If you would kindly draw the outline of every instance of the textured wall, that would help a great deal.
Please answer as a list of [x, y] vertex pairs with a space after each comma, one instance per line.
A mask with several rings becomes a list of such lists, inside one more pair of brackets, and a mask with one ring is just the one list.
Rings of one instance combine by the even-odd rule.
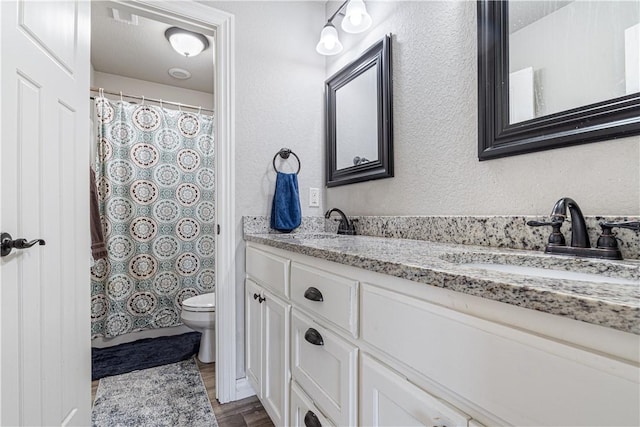
[[[236, 183], [236, 213], [239, 219], [243, 215], [269, 215], [276, 176], [271, 163], [275, 153], [284, 147], [291, 148], [300, 158], [302, 166], [299, 176], [303, 214], [313, 216], [322, 215], [321, 208], [308, 208], [308, 187], [322, 187], [324, 166], [323, 143], [323, 103], [324, 59], [315, 52], [317, 33], [309, 28], [322, 28], [324, 19], [322, 3], [316, 2], [299, 2], [244, 1], [240, 2], [211, 2], [207, 4], [235, 15], [236, 29]], [[297, 164], [293, 159], [282, 166], [282, 171], [291, 171]]]
[[[477, 80], [476, 3], [467, 1], [389, 2], [368, 1], [367, 6], [374, 20], [374, 26], [364, 34], [348, 35], [338, 29], [346, 50], [341, 54], [328, 59], [326, 77], [330, 76], [387, 33], [392, 32], [395, 174], [393, 178], [326, 189], [326, 206], [343, 208], [350, 215], [452, 215], [515, 214], [538, 215], [548, 214], [556, 200], [563, 196], [570, 196], [580, 204], [584, 213], [592, 215], [638, 215], [640, 211], [640, 137], [636, 137], [589, 144], [481, 162], [477, 161]], [[337, 9], [336, 2], [329, 2], [326, 12], [331, 13]]]
[[[244, 377], [244, 289], [245, 267], [244, 244], [242, 237], [242, 215], [269, 215], [276, 177], [272, 164], [273, 156], [283, 147], [291, 148], [300, 158], [302, 164], [299, 179], [303, 215], [318, 216], [323, 214], [322, 199], [320, 208], [308, 208], [309, 187], [324, 188], [323, 102], [324, 59], [314, 51], [318, 32], [324, 24], [324, 5], [319, 2], [277, 2], [265, 1], [243, 2], [202, 2], [212, 7], [235, 14], [235, 91], [236, 221], [234, 225], [237, 239], [236, 261], [237, 309], [237, 378]], [[288, 172], [297, 165], [292, 157], [281, 169]]]

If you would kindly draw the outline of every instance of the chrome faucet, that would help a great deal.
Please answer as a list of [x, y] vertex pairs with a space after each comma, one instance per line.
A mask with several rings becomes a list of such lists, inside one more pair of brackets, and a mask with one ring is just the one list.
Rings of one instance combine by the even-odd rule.
[[343, 235], [355, 235], [356, 231], [353, 222], [350, 222], [346, 215], [339, 209], [335, 208], [332, 208], [325, 213], [325, 218], [330, 218], [331, 214], [334, 212], [338, 213], [341, 217], [337, 233]]
[[[612, 259], [623, 259], [615, 238], [611, 231], [613, 227], [627, 228], [640, 232], [640, 223], [636, 221], [625, 221], [617, 223], [601, 222], [602, 234], [598, 240], [596, 248], [591, 248], [585, 220], [580, 208], [574, 199], [564, 197], [557, 201], [552, 210], [550, 222], [528, 221], [527, 226], [552, 226], [552, 231], [545, 249], [545, 253], [550, 253], [588, 257]], [[567, 207], [569, 211], [571, 220], [571, 246], [566, 246], [565, 239], [560, 229], [566, 218]]]

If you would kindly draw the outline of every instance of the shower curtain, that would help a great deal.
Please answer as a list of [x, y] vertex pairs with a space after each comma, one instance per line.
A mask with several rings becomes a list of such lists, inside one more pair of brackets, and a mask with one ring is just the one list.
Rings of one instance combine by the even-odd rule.
[[120, 101], [114, 102], [98, 96], [95, 101], [95, 112], [98, 124], [96, 167], [96, 182], [101, 221], [109, 257], [97, 261], [91, 270], [92, 302], [92, 337], [112, 337], [135, 331], [180, 325], [181, 304], [184, 299], [203, 293], [213, 292], [215, 285], [214, 192], [215, 188], [213, 118], [209, 116]]

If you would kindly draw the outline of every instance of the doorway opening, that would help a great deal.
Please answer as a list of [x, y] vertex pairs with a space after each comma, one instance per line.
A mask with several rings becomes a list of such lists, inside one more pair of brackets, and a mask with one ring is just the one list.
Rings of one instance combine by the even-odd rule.
[[[143, 289], [132, 290], [118, 302], [131, 317], [130, 326], [113, 338], [105, 338], [104, 328], [93, 330], [94, 346], [102, 347], [154, 336], [180, 334], [189, 330], [184, 326], [177, 326], [179, 312], [174, 308], [193, 293], [207, 293], [215, 285], [215, 367], [216, 397], [222, 403], [244, 397], [238, 390], [236, 378], [234, 219], [233, 80], [233, 15], [193, 2], [113, 2], [92, 2], [91, 87], [104, 89], [104, 96], [115, 104], [125, 105], [132, 110], [144, 104], [151, 112], [167, 112], [169, 122], [178, 120], [176, 114], [207, 114], [206, 110], [214, 111], [212, 122], [215, 157], [209, 171], [195, 171], [177, 185], [185, 185], [184, 198], [180, 201], [179, 190], [173, 191], [177, 199], [166, 204], [186, 209], [174, 220], [167, 217], [153, 218], [154, 212], [149, 199], [139, 201], [151, 220], [141, 229], [149, 234], [139, 234], [132, 224], [127, 231], [119, 224], [121, 231], [135, 234], [122, 237], [119, 248], [125, 251], [117, 271], [129, 268], [124, 273], [140, 274]], [[164, 35], [168, 27], [177, 27], [203, 34], [209, 42], [209, 48], [196, 57], [184, 58], [172, 49]], [[196, 148], [183, 147], [181, 163], [167, 166], [168, 170], [190, 172], [192, 164], [206, 160], [194, 155], [204, 142], [189, 140], [187, 131], [187, 144], [194, 143]], [[161, 251], [159, 258], [154, 258], [150, 233], [155, 238], [162, 229], [171, 234], [170, 224], [176, 225], [182, 220], [182, 236], [167, 236], [165, 244], [156, 242], [155, 249]], [[173, 265], [187, 270], [165, 274], [164, 280], [157, 280], [154, 294], [154, 280], [146, 280], [144, 268], [156, 269], [148, 272], [155, 275], [161, 265]], [[154, 154], [152, 148], [141, 154], [140, 177], [131, 177], [132, 182], [151, 180], [153, 173], [143, 162]], [[136, 310], [150, 310], [156, 307], [164, 311], [161, 316], [142, 318]], [[168, 288], [171, 275], [187, 280], [176, 292]], [[201, 200], [208, 206], [199, 210], [189, 197], [200, 198], [207, 195], [214, 200]], [[209, 252], [214, 238], [214, 258], [201, 258], [204, 245]], [[177, 242], [185, 244], [186, 249], [172, 256]], [[158, 164], [173, 157], [158, 152]], [[139, 126], [149, 125], [148, 117], [142, 117]], [[185, 253], [194, 254], [189, 260], [178, 259]], [[157, 191], [168, 195], [167, 189], [158, 184]], [[195, 182], [206, 186], [212, 184], [213, 188], [198, 188]], [[149, 251], [149, 259], [143, 260], [145, 250]], [[115, 280], [115, 287], [121, 290], [123, 286]], [[127, 241], [134, 243], [134, 248], [127, 248]], [[141, 256], [141, 262], [136, 265], [135, 256]], [[95, 150], [92, 161], [101, 155]], [[91, 140], [98, 141], [100, 135], [93, 135]], [[91, 93], [94, 98], [103, 93]], [[187, 125], [202, 126], [195, 122]]]

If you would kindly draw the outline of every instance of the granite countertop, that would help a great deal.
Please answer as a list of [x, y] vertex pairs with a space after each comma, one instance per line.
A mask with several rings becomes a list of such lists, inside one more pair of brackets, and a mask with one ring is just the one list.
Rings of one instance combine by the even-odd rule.
[[[307, 234], [245, 234], [245, 240], [372, 271], [522, 307], [557, 315], [640, 335], [640, 260], [612, 261], [553, 255], [547, 255], [541, 252], [455, 244], [444, 244], [427, 241], [363, 236], [341, 236], [325, 233]], [[469, 263], [498, 263], [534, 267], [542, 267], [586, 273], [595, 273], [615, 279], [625, 279], [633, 283], [603, 283], [539, 277], [496, 271], [463, 265]]]

